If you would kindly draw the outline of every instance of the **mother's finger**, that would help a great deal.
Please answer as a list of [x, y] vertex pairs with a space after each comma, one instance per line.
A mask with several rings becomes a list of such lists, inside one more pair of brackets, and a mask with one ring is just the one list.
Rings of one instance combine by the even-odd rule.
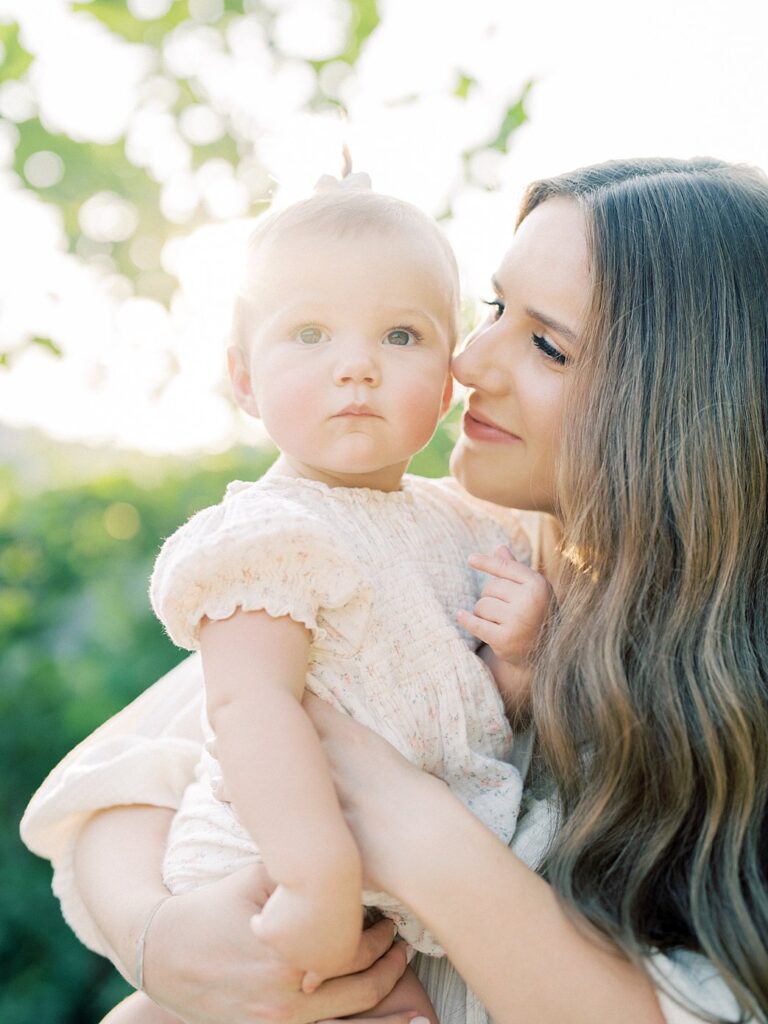
[[[353, 975], [368, 969], [385, 954], [392, 945], [397, 933], [395, 925], [386, 917], [363, 929], [354, 958], [344, 966], [343, 971], [339, 976]], [[302, 987], [305, 994], [314, 993], [319, 987], [319, 982], [308, 987], [308, 980], [313, 977], [309, 972], [304, 977]]]
[[365, 1014], [385, 998], [392, 990], [403, 974], [407, 966], [406, 945], [403, 941], [398, 941], [368, 969], [360, 973], [326, 980], [309, 999], [317, 1020], [335, 1019], [353, 1014]]
[[393, 923], [387, 919], [383, 919], [364, 929], [354, 958], [345, 971], [349, 974], [357, 973], [367, 969], [386, 953], [393, 943], [396, 933], [396, 929]]

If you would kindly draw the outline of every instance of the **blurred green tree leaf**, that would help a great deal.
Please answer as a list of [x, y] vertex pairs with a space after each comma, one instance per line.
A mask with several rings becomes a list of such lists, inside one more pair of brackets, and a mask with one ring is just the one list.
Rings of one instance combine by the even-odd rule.
[[0, 82], [19, 78], [27, 71], [33, 60], [32, 55], [26, 51], [19, 41], [19, 28], [15, 23], [5, 24], [0, 23], [0, 43], [2, 47], [2, 58], [0, 62]]
[[527, 82], [518, 100], [511, 106], [507, 108], [497, 134], [495, 138], [488, 143], [488, 147], [503, 153], [507, 152], [511, 135], [527, 120], [527, 114], [525, 106], [528, 96], [533, 86], [533, 82]]
[[[75, 2], [72, 6], [72, 10], [84, 12], [97, 18], [114, 33], [133, 43], [143, 43], [157, 46], [168, 32], [189, 18], [189, 6], [187, 0], [174, 0], [165, 14], [157, 18], [142, 19], [135, 16], [130, 10], [124, 0], [91, 0], [91, 2]], [[227, 7], [231, 10], [242, 9], [242, 4], [228, 2]]]

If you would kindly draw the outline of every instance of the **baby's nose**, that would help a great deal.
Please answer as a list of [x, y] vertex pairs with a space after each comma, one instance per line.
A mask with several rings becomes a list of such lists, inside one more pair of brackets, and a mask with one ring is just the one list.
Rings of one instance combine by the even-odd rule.
[[370, 355], [364, 352], [358, 352], [349, 354], [339, 360], [336, 366], [334, 374], [335, 382], [340, 385], [351, 383], [364, 383], [370, 386], [376, 386], [380, 381], [380, 371], [377, 363]]

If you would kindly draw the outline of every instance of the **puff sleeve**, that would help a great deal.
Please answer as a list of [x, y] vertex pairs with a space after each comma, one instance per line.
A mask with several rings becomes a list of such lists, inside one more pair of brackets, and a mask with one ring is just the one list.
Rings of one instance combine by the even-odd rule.
[[370, 590], [353, 558], [344, 550], [320, 515], [284, 496], [260, 491], [257, 485], [231, 484], [222, 503], [197, 513], [165, 542], [157, 559], [150, 584], [150, 596], [154, 610], [177, 646], [196, 651], [202, 619], [225, 620], [238, 609], [249, 611], [263, 610], [273, 617], [289, 616], [309, 628], [315, 644], [335, 646], [349, 653], [356, 651], [362, 642], [370, 608]]

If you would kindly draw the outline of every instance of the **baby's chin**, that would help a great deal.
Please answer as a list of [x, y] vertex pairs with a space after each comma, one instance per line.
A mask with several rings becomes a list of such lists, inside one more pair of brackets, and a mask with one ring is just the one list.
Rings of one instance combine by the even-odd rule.
[[300, 475], [322, 480], [338, 486], [364, 488], [378, 490], [395, 490], [400, 488], [403, 475], [407, 468], [407, 459], [393, 462], [358, 451], [353, 453], [347, 452], [346, 457], [326, 458], [319, 464], [315, 461], [292, 460]]

